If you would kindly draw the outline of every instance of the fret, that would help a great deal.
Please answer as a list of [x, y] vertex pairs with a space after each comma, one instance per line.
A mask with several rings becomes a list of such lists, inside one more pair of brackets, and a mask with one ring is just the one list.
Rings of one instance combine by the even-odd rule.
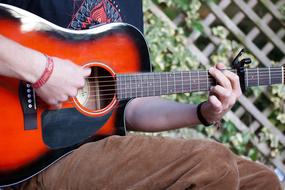
[[189, 89], [190, 87], [189, 92], [192, 92], [192, 86], [191, 82], [192, 80], [191, 76], [191, 72], [189, 72]]
[[127, 79], [126, 81], [127, 76], [125, 74], [124, 77], [124, 86], [125, 94], [124, 98], [127, 98], [128, 97], [127, 84]]
[[260, 83], [259, 80], [259, 68], [257, 68], [257, 83], [258, 87]]
[[162, 77], [161, 79], [162, 74], [160, 74], [159, 77], [160, 80], [159, 85], [159, 90], [161, 96], [162, 94]]
[[181, 82], [182, 86], [181, 92], [184, 92], [184, 86], [183, 73], [181, 70], [180, 73], [182, 84]]
[[165, 73], [161, 73], [161, 87], [162, 85], [161, 90], [161, 94], [164, 95], [168, 94], [168, 83], [167, 79], [168, 81], [167, 76], [169, 74]]
[[122, 75], [122, 87], [121, 85], [122, 89], [122, 98], [125, 99], [126, 99], [126, 94], [125, 81], [124, 75]]
[[147, 73], [145, 73], [143, 79], [144, 80], [146, 89], [145, 92], [144, 96], [148, 97], [149, 95], [150, 84], [149, 83], [149, 74]]
[[249, 87], [248, 80], [248, 70], [249, 69], [245, 68], [245, 77], [246, 87]]
[[177, 92], [176, 87], [176, 73], [174, 71], [172, 75], [173, 75], [173, 82], [174, 86], [173, 84], [174, 88], [173, 86], [173, 92], [176, 93]]
[[191, 92], [191, 88], [190, 86], [191, 82], [189, 81], [191, 81], [190, 76], [190, 72], [186, 71], [188, 72], [184, 72], [180, 73], [182, 74], [181, 78], [182, 78], [184, 84], [183, 84], [182, 88], [182, 92]]
[[190, 75], [191, 75], [191, 82], [190, 80], [191, 86], [191, 92], [199, 91], [199, 86], [198, 75], [197, 71], [192, 71]]
[[139, 75], [140, 87], [140, 95], [137, 97], [144, 97], [144, 93], [143, 95], [144, 91], [143, 78], [142, 74]]
[[134, 85], [135, 93], [135, 97], [138, 97], [138, 92], [139, 82], [137, 78], [138, 78], [136, 74], [134, 76]]
[[155, 96], [155, 84], [154, 77], [154, 73], [150, 73], [149, 76], [149, 87], [150, 85], [149, 90], [149, 96]]
[[282, 69], [281, 73], [282, 71], [282, 84], [284, 84], [284, 67], [282, 65], [281, 69], [282, 67], [281, 71]]
[[168, 79], [168, 73], [166, 73], [166, 86], [167, 84], [166, 89], [167, 89], [166, 94], [170, 93], [169, 92], [169, 88]]
[[261, 68], [259, 71], [259, 84], [257, 84], [262, 86], [264, 85], [268, 85], [270, 84], [269, 69], [267, 68]]
[[273, 84], [272, 83], [271, 78], [271, 67], [269, 67], [269, 85]]
[[137, 75], [135, 74], [131, 75], [129, 75], [130, 79], [130, 84], [131, 94], [131, 98], [136, 97], [137, 97], [137, 83], [136, 79]]
[[143, 77], [142, 75], [143, 81], [143, 97], [148, 97], [149, 95], [149, 86], [148, 82], [149, 78], [148, 73], [143, 73]]
[[117, 81], [116, 79], [116, 94], [118, 99], [121, 99], [121, 88], [120, 81], [121, 83], [120, 77], [118, 74], [116, 77]]
[[282, 72], [282, 68], [278, 67], [271, 67], [267, 68], [254, 68], [246, 69], [246, 75], [245, 79], [247, 86], [248, 87], [255, 86], [259, 86], [275, 84], [280, 84], [283, 82], [283, 78], [281, 77], [285, 74]]
[[154, 84], [154, 88], [153, 86], [154, 92], [154, 96], [160, 96], [161, 94], [161, 74], [159, 73], [155, 73], [153, 74]]
[[129, 98], [133, 97], [132, 94], [131, 81], [131, 77], [130, 76], [132, 75], [126, 75], [126, 82], [127, 94], [127, 98]]
[[283, 74], [282, 72], [282, 68], [278, 67], [271, 67], [271, 80], [272, 84], [282, 84], [283, 80], [282, 78]]
[[170, 72], [168, 74], [168, 94], [170, 94], [174, 93], [174, 74]]
[[248, 71], [248, 86], [257, 86], [258, 82], [257, 79], [258, 81], [257, 76], [257, 70], [255, 69], [249, 68]]
[[126, 95], [125, 97], [126, 93], [125, 87], [124, 83], [125, 85], [124, 75], [120, 75], [118, 76], [119, 80], [119, 86], [118, 91], [119, 89], [118, 94], [119, 99], [126, 99]]
[[178, 72], [176, 72], [176, 76], [175, 79], [176, 83], [175, 87], [176, 85], [175, 92], [178, 93], [182, 93], [183, 91], [183, 84], [184, 82], [182, 76], [182, 72], [180, 71]]
[[201, 85], [200, 78], [200, 71], [198, 69], [197, 74], [198, 87], [198, 91], [201, 91], [201, 86], [200, 83]]
[[139, 90], [138, 91], [138, 96], [136, 97], [143, 97], [143, 82], [141, 74], [138, 74], [137, 76], [137, 80], [139, 85], [138, 86]]
[[207, 91], [208, 89], [208, 72], [206, 71], [199, 71], [199, 82], [198, 80], [199, 84], [199, 91]]
[[209, 87], [209, 74], [207, 70], [206, 73], [206, 90], [207, 90], [211, 89]]

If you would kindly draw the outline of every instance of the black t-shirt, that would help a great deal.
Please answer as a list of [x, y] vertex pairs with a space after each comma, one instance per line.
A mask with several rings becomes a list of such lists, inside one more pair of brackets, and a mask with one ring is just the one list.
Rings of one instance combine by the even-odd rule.
[[142, 0], [0, 0], [0, 3], [4, 3], [13, 5], [29, 11], [53, 23], [63, 27], [77, 30], [82, 29], [91, 28], [99, 24], [103, 24], [113, 22], [125, 22], [136, 26], [139, 30], [143, 31], [143, 23]]

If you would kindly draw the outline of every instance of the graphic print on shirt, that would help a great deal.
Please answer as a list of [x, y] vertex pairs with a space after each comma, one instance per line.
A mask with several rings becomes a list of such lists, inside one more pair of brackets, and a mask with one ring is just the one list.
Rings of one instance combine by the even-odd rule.
[[120, 14], [120, 10], [118, 5], [115, 0], [84, 0], [82, 4], [77, 11], [68, 27], [68, 28], [77, 30], [84, 29], [94, 28], [96, 25], [101, 24], [105, 24], [115, 22], [122, 22], [122, 18]]

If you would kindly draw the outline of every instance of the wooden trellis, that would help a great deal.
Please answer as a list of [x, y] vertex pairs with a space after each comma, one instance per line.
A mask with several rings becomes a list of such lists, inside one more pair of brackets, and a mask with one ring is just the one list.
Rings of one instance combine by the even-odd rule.
[[[252, 0], [245, 1], [243, 0], [222, 0], [217, 4], [211, 1], [205, 5], [209, 11], [208, 15], [203, 19], [202, 23], [206, 37], [208, 40], [207, 44], [203, 44], [203, 48], [200, 48], [199, 43], [199, 38], [206, 39], [198, 32], [193, 32], [189, 37], [185, 37], [184, 44], [197, 58], [205, 67], [209, 67], [210, 63], [210, 57], [215, 51], [220, 44], [220, 40], [213, 36], [211, 29], [214, 23], [219, 23], [228, 29], [234, 37], [250, 51], [262, 65], [259, 66], [271, 66], [272, 61], [279, 62], [280, 64], [285, 63], [285, 28], [284, 24], [281, 20], [282, 17], [278, 9], [284, 1], [284, 0], [275, 1], [275, 3], [268, 0], [260, 0], [262, 1]], [[263, 110], [259, 110], [253, 103], [260, 97], [248, 97], [242, 96], [239, 100], [240, 106], [235, 112], [230, 111], [227, 115], [240, 131], [249, 131], [253, 133], [264, 127], [270, 130], [272, 134], [274, 134], [281, 144], [285, 147], [285, 135], [280, 131], [269, 121], [267, 117], [272, 111], [270, 108]], [[184, 17], [183, 14], [178, 15], [174, 20], [169, 19], [155, 4], [151, 3], [150, 8], [154, 15], [160, 18], [175, 30], [182, 21]], [[275, 158], [271, 159], [271, 163], [277, 167], [285, 173], [285, 166], [283, 162], [285, 161], [285, 152], [282, 152], [281, 155]], [[252, 139], [251, 141], [263, 155], [267, 156], [271, 153], [269, 146], [264, 143], [259, 143], [256, 139]], [[252, 115], [253, 121], [247, 126], [241, 119], [245, 113]], [[242, 26], [244, 22], [248, 22], [252, 23], [251, 29], [245, 32]], [[262, 38], [265, 43], [261, 44], [256, 43], [256, 38]], [[277, 60], [271, 60], [272, 54], [278, 54]], [[260, 7], [260, 6], [264, 7], [266, 11], [260, 11], [255, 7]], [[233, 10], [233, 6], [236, 12], [227, 11], [230, 9]], [[268, 96], [268, 95], [264, 89], [263, 95]], [[274, 29], [271, 25], [271, 22], [274, 22]]]

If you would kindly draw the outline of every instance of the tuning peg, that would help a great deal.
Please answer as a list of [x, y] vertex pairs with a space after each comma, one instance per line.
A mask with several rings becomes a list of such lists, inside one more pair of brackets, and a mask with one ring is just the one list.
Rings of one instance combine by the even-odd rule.
[[245, 64], [247, 65], [248, 64], [252, 63], [252, 60], [249, 58], [245, 58], [240, 61], [242, 65]]
[[235, 68], [239, 68], [240, 67], [240, 63], [239, 58], [241, 57], [245, 50], [243, 49], [245, 48], [241, 49], [237, 55], [233, 60], [232, 63], [232, 67]]

